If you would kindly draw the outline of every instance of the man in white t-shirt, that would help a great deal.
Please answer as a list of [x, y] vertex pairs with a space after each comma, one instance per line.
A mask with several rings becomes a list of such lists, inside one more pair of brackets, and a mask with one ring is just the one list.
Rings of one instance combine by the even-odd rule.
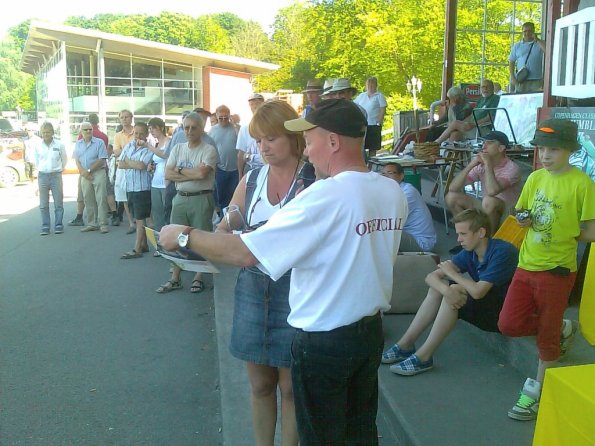
[[323, 101], [309, 116], [285, 122], [287, 130], [304, 132], [306, 144], [305, 154], [316, 168], [318, 180], [272, 216], [267, 223], [255, 231], [238, 235], [205, 232], [172, 225], [162, 228], [160, 243], [167, 249], [174, 249], [179, 245], [187, 246], [212, 260], [245, 266], [256, 265], [275, 280], [288, 271], [292, 271], [289, 301], [291, 309], [287, 322], [297, 329], [292, 347], [292, 377], [298, 430], [302, 444], [378, 444], [375, 420], [378, 402], [378, 370], [383, 343], [381, 312], [388, 309], [392, 290], [392, 271], [408, 209], [406, 199], [398, 184], [367, 169], [361, 150], [367, 122], [357, 105], [341, 98]]
[[386, 100], [383, 94], [377, 90], [378, 82], [376, 77], [372, 76], [366, 80], [366, 91], [361, 93], [356, 97], [355, 102], [366, 110], [368, 123], [364, 147], [369, 153], [370, 157], [375, 156], [377, 151], [381, 149], [381, 132], [387, 106]]
[[[236, 144], [237, 154], [237, 164], [239, 176], [240, 179], [250, 170], [263, 165], [263, 162], [256, 142], [254, 138], [252, 138], [249, 132], [249, 127], [250, 121], [247, 124], [242, 126], [239, 131]], [[248, 98], [248, 103], [252, 113], [254, 114], [257, 109], [264, 103], [264, 98], [261, 94], [255, 93]]]

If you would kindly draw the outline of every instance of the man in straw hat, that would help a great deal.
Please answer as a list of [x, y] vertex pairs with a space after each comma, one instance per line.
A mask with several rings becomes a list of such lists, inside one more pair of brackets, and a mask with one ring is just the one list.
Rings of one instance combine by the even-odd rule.
[[177, 249], [180, 235], [182, 242], [211, 260], [246, 266], [256, 266], [275, 280], [292, 270], [289, 300], [291, 310], [287, 322], [297, 330], [292, 345], [292, 377], [299, 436], [302, 444], [342, 444], [377, 445], [378, 372], [383, 345], [381, 312], [390, 308], [393, 269], [407, 212], [406, 198], [397, 183], [368, 170], [361, 152], [367, 122], [355, 104], [345, 100], [325, 100], [306, 117], [287, 121], [284, 126], [290, 131], [303, 132], [307, 143], [305, 152], [324, 181], [317, 181], [280, 209], [258, 230], [239, 235], [206, 232], [177, 225], [166, 226], [161, 231], [160, 242], [165, 249]]
[[578, 125], [570, 120], [550, 119], [539, 123], [531, 144], [536, 145], [543, 168], [535, 171], [528, 177], [516, 206], [517, 211], [523, 210], [523, 217], [517, 216], [520, 225], [529, 229], [520, 248], [519, 264], [507, 293], [499, 319], [498, 326], [502, 334], [510, 336], [535, 336], [539, 358], [536, 379], [527, 378], [516, 403], [508, 412], [509, 417], [518, 420], [531, 420], [536, 419], [542, 385], [546, 369], [555, 365], [560, 357], [566, 352], [578, 328], [578, 322], [563, 318], [576, 277], [577, 265], [577, 241], [595, 242], [595, 183], [583, 172], [568, 163], [570, 155], [580, 147], [577, 139]]
[[308, 105], [303, 109], [302, 117], [305, 117], [316, 108], [321, 100], [321, 95], [323, 91], [323, 87], [322, 83], [318, 80], [310, 80], [307, 84], [306, 88], [301, 92], [306, 95], [308, 101]]

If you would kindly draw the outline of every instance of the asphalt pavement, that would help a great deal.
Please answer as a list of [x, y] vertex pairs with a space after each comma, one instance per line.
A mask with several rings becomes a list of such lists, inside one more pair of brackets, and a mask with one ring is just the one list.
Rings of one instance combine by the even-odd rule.
[[[33, 185], [28, 184], [0, 190], [0, 445], [180, 445], [223, 445], [218, 358], [215, 330], [212, 277], [206, 276], [207, 290], [199, 294], [189, 293], [191, 273], [183, 274], [184, 289], [163, 295], [155, 293], [157, 286], [168, 278], [168, 263], [147, 253], [141, 259], [121, 260], [119, 255], [133, 247], [133, 235], [125, 235], [127, 226], [110, 227], [110, 234], [80, 233], [79, 228], [66, 226], [65, 234], [40, 236], [40, 217]], [[75, 215], [76, 175], [65, 175], [65, 223]]]

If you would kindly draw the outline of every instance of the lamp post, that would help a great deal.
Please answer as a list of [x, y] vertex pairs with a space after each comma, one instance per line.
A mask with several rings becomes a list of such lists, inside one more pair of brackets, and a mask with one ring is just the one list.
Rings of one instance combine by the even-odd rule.
[[407, 81], [406, 85], [407, 87], [407, 91], [413, 95], [413, 115], [415, 123], [416, 137], [417, 142], [419, 143], [419, 126], [417, 116], [417, 92], [421, 91], [422, 85], [422, 81], [414, 75]]

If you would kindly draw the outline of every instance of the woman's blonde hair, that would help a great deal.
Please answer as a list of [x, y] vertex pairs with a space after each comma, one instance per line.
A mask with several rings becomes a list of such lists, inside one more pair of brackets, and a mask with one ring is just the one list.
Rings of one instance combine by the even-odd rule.
[[291, 132], [284, 127], [284, 122], [293, 119], [299, 118], [297, 112], [286, 102], [278, 100], [272, 100], [265, 103], [258, 108], [253, 116], [249, 126], [249, 133], [255, 139], [261, 139], [270, 136], [277, 136], [286, 135], [289, 139], [291, 144], [292, 152], [297, 158], [301, 159], [305, 147], [305, 143], [302, 132]]

